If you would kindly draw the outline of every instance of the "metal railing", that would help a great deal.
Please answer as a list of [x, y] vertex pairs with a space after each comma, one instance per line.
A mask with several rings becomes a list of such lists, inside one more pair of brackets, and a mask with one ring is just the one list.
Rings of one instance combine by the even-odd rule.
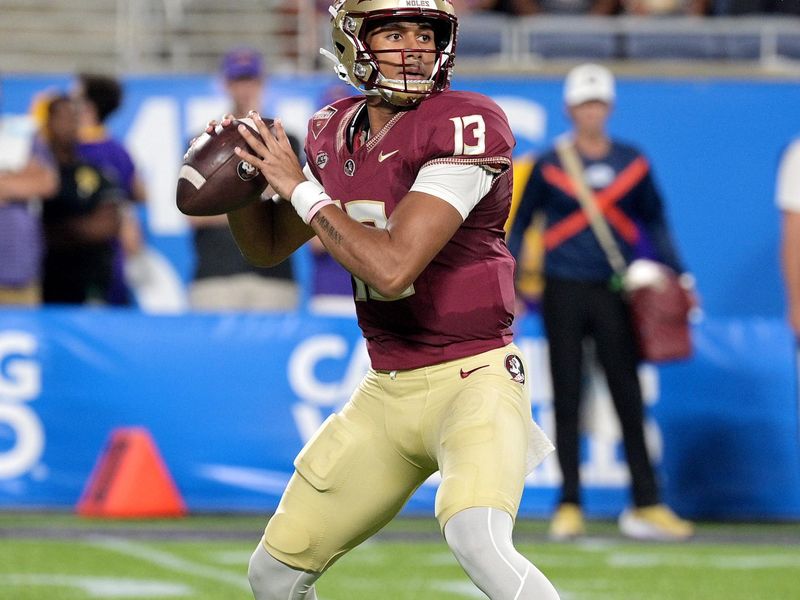
[[[316, 51], [329, 43], [328, 16], [319, 12], [314, 0], [85, 0], [0, 0], [0, 72], [49, 73], [93, 69], [116, 73], [192, 73], [216, 71], [221, 53], [235, 45], [251, 45], [262, 49], [272, 71], [305, 73], [328, 68]], [[458, 71], [505, 72], [544, 72], [563, 69], [565, 63], [589, 59], [645, 66], [650, 72], [700, 69], [723, 71], [730, 68], [755, 74], [796, 76], [800, 68], [800, 17], [614, 17], [539, 16], [523, 18], [473, 12], [461, 18], [458, 52]]]

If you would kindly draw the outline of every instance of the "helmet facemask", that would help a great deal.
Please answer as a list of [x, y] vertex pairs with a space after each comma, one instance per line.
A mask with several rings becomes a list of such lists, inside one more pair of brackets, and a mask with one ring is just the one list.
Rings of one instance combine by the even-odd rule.
[[[448, 0], [427, 0], [428, 8], [406, 8], [404, 0], [343, 0], [330, 10], [333, 16], [333, 39], [337, 71], [340, 77], [367, 95], [379, 95], [389, 103], [402, 107], [415, 105], [427, 96], [444, 90], [449, 86], [455, 53], [457, 20]], [[399, 21], [425, 23], [434, 31], [435, 48], [372, 50], [366, 41], [369, 33], [382, 24]], [[403, 75], [403, 79], [389, 79], [380, 72], [380, 62], [392, 62], [399, 67]], [[427, 79], [417, 79], [420, 60], [409, 60], [407, 55], [422, 55], [424, 64], [431, 69]], [[402, 64], [394, 63], [395, 59], [381, 61], [383, 55], [393, 55], [400, 58]]]

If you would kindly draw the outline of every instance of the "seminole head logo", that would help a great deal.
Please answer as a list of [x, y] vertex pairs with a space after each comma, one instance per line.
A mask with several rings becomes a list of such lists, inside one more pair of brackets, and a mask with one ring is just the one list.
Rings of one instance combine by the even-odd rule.
[[249, 181], [253, 179], [258, 175], [259, 171], [253, 165], [243, 160], [238, 163], [237, 168], [237, 173], [240, 179], [244, 181]]
[[521, 384], [525, 384], [525, 375], [523, 362], [519, 356], [512, 354], [508, 354], [505, 359], [505, 367], [511, 376], [512, 380]]

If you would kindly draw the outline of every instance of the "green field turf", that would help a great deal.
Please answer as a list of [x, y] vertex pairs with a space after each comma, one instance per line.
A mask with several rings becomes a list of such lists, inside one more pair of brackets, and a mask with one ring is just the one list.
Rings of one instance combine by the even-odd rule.
[[[170, 521], [113, 521], [80, 519], [67, 515], [0, 514], [0, 599], [19, 600], [149, 599], [188, 598], [199, 600], [251, 600], [245, 574], [248, 557], [259, 535], [264, 519], [249, 517], [201, 517]], [[581, 542], [567, 544], [547, 542], [544, 523], [539, 521], [521, 521], [517, 528], [517, 547], [550, 577], [565, 600], [790, 600], [800, 598], [800, 524], [766, 525], [700, 525], [697, 539], [687, 544], [650, 544], [630, 542], [620, 537], [612, 523], [590, 522], [590, 535]], [[426, 519], [398, 519], [379, 535], [337, 563], [317, 585], [320, 600], [396, 600], [484, 598], [471, 585], [439, 536], [434, 521]]]

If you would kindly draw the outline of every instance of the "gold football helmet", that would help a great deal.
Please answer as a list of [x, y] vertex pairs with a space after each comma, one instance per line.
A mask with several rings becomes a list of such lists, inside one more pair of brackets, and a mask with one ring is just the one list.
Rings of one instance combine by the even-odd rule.
[[[338, 0], [329, 8], [332, 16], [332, 27], [333, 55], [326, 51], [320, 51], [334, 61], [338, 76], [366, 95], [379, 95], [392, 104], [400, 107], [414, 105], [429, 95], [446, 89], [449, 85], [454, 62], [457, 30], [457, 18], [450, 0]], [[374, 22], [387, 20], [422, 21], [430, 23], [434, 30], [435, 50], [418, 49], [414, 52], [431, 52], [436, 54], [430, 79], [419, 80], [407, 78], [399, 79], [389, 79], [380, 72], [376, 53], [366, 43], [367, 34]]]

